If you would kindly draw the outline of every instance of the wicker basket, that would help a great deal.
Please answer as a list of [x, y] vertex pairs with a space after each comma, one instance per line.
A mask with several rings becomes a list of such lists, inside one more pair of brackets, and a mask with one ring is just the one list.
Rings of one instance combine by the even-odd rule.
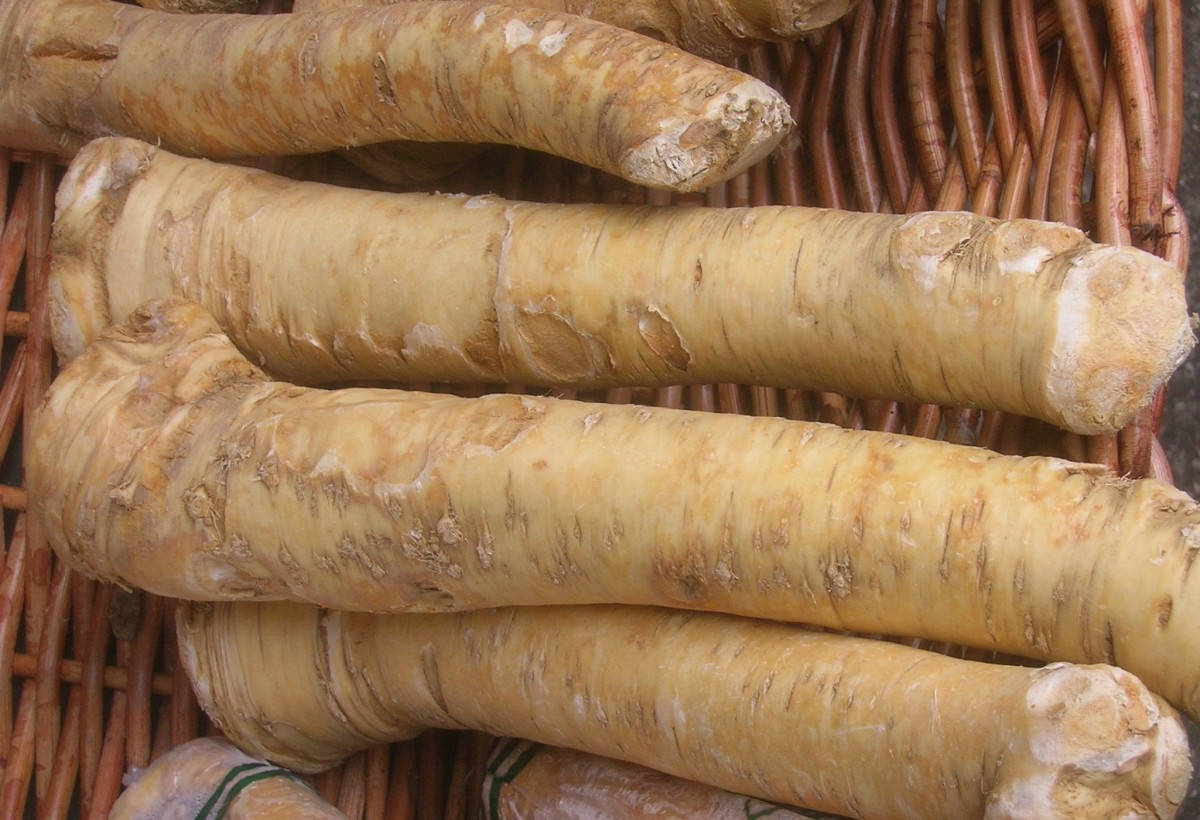
[[[763, 164], [707, 194], [675, 197], [645, 192], [585, 168], [526, 152], [496, 148], [440, 190], [495, 191], [509, 197], [548, 201], [672, 202], [678, 205], [810, 204], [867, 210], [966, 209], [999, 216], [1049, 218], [1082, 227], [1100, 241], [1137, 244], [1183, 266], [1187, 258], [1187, 229], [1174, 192], [1180, 159], [1183, 89], [1182, 26], [1179, 0], [1133, 1], [948, 0], [940, 17], [936, 0], [863, 0], [851, 17], [809, 42], [758, 49], [741, 66], [785, 91], [800, 125], [793, 143]], [[20, 482], [19, 420], [41, 398], [54, 366], [46, 334], [44, 282], [55, 185], [61, 170], [52, 158], [0, 150], [0, 179], [7, 194], [0, 216], [0, 292], [5, 300], [0, 432], [8, 472], [0, 496], [6, 514], [0, 598], [0, 672], [13, 678], [12, 689], [0, 689], [0, 747], [4, 754], [0, 817], [15, 817], [36, 807], [38, 817], [103, 816], [120, 790], [122, 774], [187, 739], [213, 731], [199, 711], [176, 658], [171, 601], [124, 592], [77, 577], [56, 561], [31, 518]], [[587, 398], [809, 419], [979, 444], [1012, 453], [1045, 453], [1104, 463], [1125, 474], [1168, 476], [1155, 435], [1162, 400], [1118, 436], [1086, 439], [1012, 416], [734, 385], [612, 391]], [[351, 817], [476, 817], [488, 737], [432, 731], [414, 741], [370, 751], [313, 780], [316, 788]], [[337, 156], [270, 161], [270, 167], [298, 177], [348, 183], [353, 177]], [[268, 0], [264, 12], [284, 5]]]

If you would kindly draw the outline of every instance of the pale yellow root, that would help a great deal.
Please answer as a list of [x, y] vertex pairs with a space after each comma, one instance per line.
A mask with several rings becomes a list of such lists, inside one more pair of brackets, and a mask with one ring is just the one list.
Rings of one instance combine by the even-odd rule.
[[512, 820], [543, 816], [562, 818], [606, 818], [630, 820], [701, 818], [708, 820], [745, 820], [769, 816], [773, 820], [834, 820], [811, 812], [800, 812], [625, 762], [573, 750], [551, 747], [512, 738], [496, 739], [482, 785], [483, 812], [489, 817]]
[[314, 390], [271, 381], [242, 357], [198, 306], [161, 305], [136, 313], [129, 328], [115, 328], [62, 371], [34, 419], [26, 465], [31, 507], [60, 556], [88, 574], [191, 599], [286, 598], [366, 611], [424, 611], [557, 603], [638, 603], [713, 610], [883, 634], [918, 636], [1051, 660], [1102, 661], [1126, 667], [1174, 704], [1200, 716], [1200, 573], [1191, 570], [1200, 545], [1200, 505], [1166, 483], [1109, 479], [1102, 469], [1042, 458], [1018, 458], [940, 442], [784, 420], [498, 395], [477, 399], [376, 389]]
[[857, 395], [994, 408], [1034, 416], [1081, 433], [1115, 432], [1145, 406], [1192, 345], [1181, 271], [1141, 250], [1094, 245], [1074, 228], [1025, 220], [1005, 222], [959, 213], [878, 215], [801, 208], [689, 209], [514, 203], [494, 198], [381, 194], [289, 181], [250, 169], [182, 159], [133, 140], [102, 140], [81, 151], [60, 188], [52, 247], [51, 312], [57, 351], [68, 360], [109, 323], [122, 321], [146, 299], [175, 293], [204, 304], [247, 355], [277, 375], [303, 383], [369, 379], [540, 384], [564, 387], [734, 382], [817, 389]]
[[[580, 15], [666, 41], [706, 58], [725, 61], [756, 43], [794, 39], [809, 31], [828, 25], [846, 14], [858, 0], [509, 0], [514, 4]], [[298, 12], [338, 9], [356, 5], [386, 5], [396, 0], [296, 0], [293, 7]]]
[[742, 794], [864, 818], [1075, 817], [1173, 817], [1186, 791], [1191, 768], [1185, 733], [1178, 716], [1130, 674], [1111, 667], [1056, 664], [1041, 670], [972, 663], [881, 641], [807, 632], [794, 627], [723, 616], [623, 607], [518, 608], [451, 615], [376, 616], [325, 611], [294, 604], [195, 604], [179, 610], [180, 653], [202, 705], [223, 730], [249, 749], [299, 769], [319, 770], [368, 745], [414, 735], [425, 725], [508, 734], [633, 762]]
[[[208, 807], [207, 818], [222, 817], [233, 820], [344, 820], [345, 815], [328, 804], [292, 774], [244, 754], [225, 741], [202, 737], [183, 744], [155, 760], [145, 769], [126, 775], [126, 789], [110, 810], [109, 820], [157, 820], [198, 817], [202, 808]], [[223, 805], [226, 813], [217, 814]]]
[[309, 153], [394, 140], [506, 143], [534, 148], [607, 170], [635, 182], [661, 188], [698, 189], [727, 178], [766, 156], [792, 125], [788, 104], [776, 91], [749, 76], [623, 30], [575, 16], [518, 7], [451, 1], [287, 15], [178, 15], [102, 0], [0, 0], [0, 145], [71, 154], [92, 137], [116, 134], [135, 136], [187, 154], [220, 157]]

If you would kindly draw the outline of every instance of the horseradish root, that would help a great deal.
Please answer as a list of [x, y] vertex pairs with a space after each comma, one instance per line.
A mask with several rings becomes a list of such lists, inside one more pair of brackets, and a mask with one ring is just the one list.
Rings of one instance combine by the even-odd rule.
[[881, 215], [799, 208], [707, 209], [513, 203], [494, 198], [381, 194], [289, 181], [259, 171], [180, 158], [133, 140], [102, 140], [81, 151], [60, 188], [52, 249], [51, 312], [59, 354], [70, 359], [108, 323], [122, 321], [147, 298], [177, 293], [204, 304], [247, 355], [275, 374], [303, 383], [364, 379], [521, 383], [571, 387], [729, 382], [801, 387], [860, 395], [992, 408], [1032, 415], [1085, 434], [1119, 430], [1150, 398], [1192, 346], [1181, 272], [1138, 249], [1096, 246], [1074, 228], [1025, 220], [1003, 222], [962, 213]]
[[509, 143], [551, 152], [657, 188], [698, 189], [731, 176], [765, 156], [781, 140], [791, 123], [787, 102], [771, 88], [749, 76], [620, 29], [573, 16], [526, 8], [451, 1], [291, 15], [178, 15], [102, 0], [0, 0], [0, 145], [70, 154], [96, 135], [126, 134], [190, 154], [214, 157], [306, 153], [391, 140]]
[[425, 725], [508, 734], [621, 759], [763, 799], [866, 818], [1071, 817], [1173, 817], [1186, 791], [1190, 770], [1186, 737], [1178, 716], [1131, 675], [1113, 667], [1058, 664], [1039, 670], [968, 662], [885, 642], [806, 632], [797, 627], [730, 617], [627, 607], [535, 607], [446, 615], [371, 615], [331, 612], [295, 604], [192, 604], [179, 610], [180, 653], [203, 708], [227, 734], [256, 753], [301, 770], [319, 770], [368, 745], [413, 736]]
[[161, 820], [165, 818], [194, 818], [198, 820], [293, 820], [344, 820], [344, 815], [326, 803], [292, 773], [246, 755], [224, 741], [202, 738], [181, 745], [156, 760], [147, 768], [127, 777], [128, 787], [112, 807], [109, 820]]
[[[704, 57], [726, 63], [751, 45], [766, 40], [794, 39], [805, 32], [829, 24], [846, 13], [856, 0], [674, 0], [513, 0], [512, 4], [580, 15], [663, 40]], [[413, 147], [404, 143], [386, 143], [346, 151], [346, 158], [377, 178], [396, 184], [429, 181], [450, 172], [440, 154], [414, 155]], [[328, 10], [364, 5], [387, 5], [392, 0], [295, 0], [294, 9], [301, 12]], [[460, 149], [458, 155], [475, 156]]]
[[494, 820], [518, 820], [538, 816], [624, 820], [672, 820], [691, 817], [712, 820], [745, 820], [770, 816], [771, 820], [817, 819], [818, 815], [796, 811], [625, 762], [571, 750], [547, 746], [512, 738], [496, 739], [482, 784], [483, 813]]
[[[797, 38], [806, 32], [830, 24], [844, 15], [857, 0], [520, 0], [519, 4], [554, 11], [580, 15], [663, 40], [710, 59], [726, 61], [755, 43]], [[384, 5], [395, 0], [295, 0], [294, 9], [298, 11], [330, 10], [355, 5]]]
[[934, 441], [785, 420], [503, 395], [478, 398], [361, 388], [326, 391], [271, 381], [241, 355], [199, 306], [167, 303], [136, 311], [128, 327], [111, 329], [60, 373], [34, 419], [26, 465], [30, 505], [59, 555], [86, 574], [191, 599], [284, 598], [365, 611], [435, 611], [508, 605], [626, 603], [714, 610], [858, 631], [924, 637], [1050, 660], [1101, 661], [1127, 668], [1168, 700], [1200, 717], [1200, 575], [1191, 568], [1200, 546], [1200, 505], [1163, 482], [1110, 479], [1101, 468], [1042, 458], [1020, 458]]

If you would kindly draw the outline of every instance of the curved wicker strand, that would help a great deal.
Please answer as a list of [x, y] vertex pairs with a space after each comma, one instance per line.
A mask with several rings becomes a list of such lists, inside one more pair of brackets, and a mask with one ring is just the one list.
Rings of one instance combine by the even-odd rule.
[[[23, 173], [32, 175], [32, 194], [25, 266], [25, 294], [30, 316], [30, 325], [27, 340], [29, 360], [27, 364], [24, 391], [24, 414], [28, 418], [39, 403], [50, 380], [51, 349], [47, 324], [44, 284], [48, 267], [48, 244], [52, 220], [56, 173], [54, 157], [40, 153], [34, 157]], [[31, 652], [35, 651], [42, 630], [51, 577], [51, 551], [34, 517], [26, 523], [29, 545], [29, 575], [26, 593], [26, 641]], [[28, 450], [29, 441], [23, 441], [24, 449]]]
[[996, 132], [1003, 167], [1008, 168], [1011, 163], [1019, 132], [1018, 117], [1018, 107], [1013, 87], [1007, 45], [1004, 33], [1004, 18], [1005, 12], [1002, 0], [983, 0], [980, 11], [981, 47], [989, 100], [991, 104], [993, 118], [993, 128]]
[[103, 675], [109, 643], [108, 612], [112, 587], [104, 583], [93, 598], [93, 609], [89, 631], [89, 644], [82, 659], [81, 690], [83, 694], [83, 709], [81, 719], [79, 778], [81, 809], [85, 816], [91, 813], [93, 792], [99, 769], [100, 754], [104, 736], [104, 698]]
[[950, 95], [950, 104], [956, 131], [956, 140], [968, 186], [973, 188], [978, 184], [985, 153], [985, 121], [976, 89], [970, 28], [970, 4], [965, 0], [948, 0], [946, 7], [946, 72]]
[[1161, 226], [1163, 168], [1154, 87], [1142, 20], [1145, 7], [1143, 2], [1105, 0], [1104, 9], [1109, 28], [1110, 50], [1109, 65], [1115, 67], [1128, 152], [1129, 178], [1129, 228], [1135, 242], [1141, 245], [1152, 243]]
[[385, 807], [385, 816], [391, 820], [412, 820], [415, 816], [415, 800], [413, 779], [415, 770], [416, 740], [394, 744], [391, 748], [387, 786], [388, 792]]
[[824, 208], [847, 208], [846, 197], [841, 185], [841, 165], [836, 148], [836, 142], [833, 130], [834, 110], [841, 108], [840, 84], [845, 53], [845, 39], [839, 26], [832, 26], [827, 32], [820, 59], [810, 112], [809, 147], [812, 157], [817, 202]]
[[[6, 558], [3, 572], [0, 576], [0, 672], [5, 680], [13, 680], [13, 660], [22, 609], [26, 571], [27, 541], [25, 537], [24, 514], [18, 517]], [[0, 749], [8, 749], [13, 741], [13, 686], [2, 686], [0, 690]]]
[[35, 794], [39, 807], [47, 795], [54, 766], [55, 751], [61, 726], [60, 699], [61, 686], [59, 672], [66, 640], [72, 573], [63, 562], [56, 562], [45, 616], [46, 626], [38, 646], [36, 682], [35, 721]]
[[1099, 126], [1101, 96], [1105, 80], [1105, 70], [1098, 38], [1091, 17], [1091, 11], [1085, 0], [1056, 0], [1056, 5], [1062, 20], [1063, 28], [1063, 41], [1073, 69], [1075, 81], [1089, 126], [1094, 130]]
[[[126, 691], [122, 690], [113, 693], [108, 710], [108, 723], [98, 760], [96, 777], [93, 787], [91, 808], [86, 816], [87, 820], [100, 820], [107, 817], [112, 805], [120, 792], [125, 763], [125, 737], [127, 726], [128, 695]], [[128, 666], [129, 660], [128, 646], [126, 642], [119, 642], [117, 666]]]
[[23, 817], [34, 761], [34, 749], [36, 741], [35, 720], [36, 685], [33, 680], [26, 680], [20, 687], [19, 703], [12, 733], [12, 740], [6, 759], [6, 763], [0, 783], [0, 817]]
[[52, 769], [53, 774], [47, 792], [38, 807], [38, 817], [47, 820], [56, 820], [68, 817], [78, 769], [80, 746], [81, 693], [79, 687], [71, 687], [63, 714], [62, 729], [56, 745], [57, 750]]
[[1048, 103], [1047, 85], [1042, 65], [1037, 16], [1034, 12], [1032, 0], [1011, 0], [1010, 13], [1016, 73], [1026, 116], [1026, 126], [1033, 144], [1040, 141]]
[[[22, 260], [25, 256], [29, 234], [29, 223], [33, 193], [33, 175], [27, 173], [22, 175], [0, 237], [0, 316], [7, 311], [20, 272]], [[0, 351], [3, 350], [2, 336], [0, 336]]]
[[871, 36], [874, 30], [875, 14], [873, 0], [862, 0], [853, 16], [848, 53], [844, 102], [844, 121], [850, 170], [854, 185], [857, 210], [879, 212], [884, 196], [884, 187], [875, 153], [869, 116], [868, 83], [872, 73], [871, 56]]
[[1075, 97], [1070, 72], [1057, 71], [1052, 87], [1042, 139], [1037, 145], [1037, 151], [1035, 161], [1035, 175], [1030, 194], [1030, 201], [1025, 215], [1031, 218], [1044, 220], [1049, 218], [1051, 193], [1053, 186], [1052, 173], [1055, 167], [1055, 156], [1068, 99]]
[[127, 712], [128, 726], [126, 734], [126, 769], [143, 768], [149, 764], [152, 733], [151, 706], [151, 681], [156, 661], [162, 626], [163, 598], [147, 594], [143, 598], [138, 626], [131, 648], [132, 652], [127, 689], [129, 707]]
[[933, 0], [914, 0], [908, 6], [908, 16], [905, 38], [905, 85], [911, 116], [911, 126], [918, 164], [926, 192], [937, 192], [941, 187], [947, 166], [947, 137], [939, 109], [936, 82], [937, 3]]
[[881, 0], [874, 41], [871, 77], [871, 108], [876, 125], [876, 142], [881, 156], [881, 167], [893, 211], [901, 212], [909, 198], [911, 186], [909, 163], [901, 133], [896, 102], [896, 68], [899, 51], [903, 6], [900, 0]]
[[1115, 68], [1110, 64], [1102, 102], [1094, 168], [1093, 202], [1095, 207], [1095, 237], [1097, 241], [1115, 245], [1129, 245], [1131, 241], [1130, 220], [1130, 188], [1131, 182], [1130, 163], [1127, 159], [1131, 147], [1127, 143], [1120, 98], [1122, 93], [1114, 80]]
[[1050, 187], [1047, 207], [1048, 215], [1051, 220], [1086, 229], [1084, 222], [1082, 192], [1089, 135], [1083, 106], [1075, 87], [1072, 72], [1068, 69], [1059, 74], [1064, 84], [1064, 98], [1062, 115], [1057, 136], [1054, 142], [1053, 160], [1050, 169]]
[[[1180, 0], [1154, 0], [1155, 96], [1157, 101], [1162, 169], [1169, 186], [1173, 191], [1179, 175], [1184, 115], [1184, 59], [1182, 38], [1183, 30]], [[1164, 212], [1171, 206], [1164, 202]]]

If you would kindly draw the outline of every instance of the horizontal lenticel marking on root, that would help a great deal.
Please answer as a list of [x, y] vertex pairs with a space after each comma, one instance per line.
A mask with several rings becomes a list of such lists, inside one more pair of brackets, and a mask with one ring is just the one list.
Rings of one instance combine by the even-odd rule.
[[535, 607], [446, 615], [371, 615], [324, 611], [295, 604], [236, 603], [183, 605], [177, 619], [181, 657], [202, 705], [222, 730], [252, 752], [304, 771], [327, 769], [362, 748], [414, 736], [426, 726], [509, 734], [634, 762], [742, 794], [862, 818], [1053, 818], [1174, 817], [1187, 790], [1191, 767], [1185, 731], [1179, 716], [1131, 675], [1113, 667], [1057, 664], [1041, 669], [973, 663], [886, 642], [826, 634], [734, 617], [627, 607]]
[[854, 395], [999, 409], [1032, 416], [1081, 433], [1115, 432], [1145, 406], [1193, 345], [1180, 270], [1138, 249], [1098, 246], [1067, 226], [1024, 220], [1007, 222], [961, 213], [878, 215], [804, 208], [707, 209], [515, 203], [495, 198], [371, 193], [281, 179], [259, 171], [180, 158], [133, 140], [99, 140], [79, 153], [59, 191], [52, 249], [51, 313], [59, 355], [73, 356], [110, 321], [121, 322], [146, 299], [177, 293], [205, 305], [248, 356], [276, 374], [305, 384], [370, 379], [417, 382], [515, 382], [565, 388], [731, 382], [814, 389]]
[[1169, 701], [1200, 717], [1200, 573], [1192, 570], [1200, 544], [1200, 505], [1168, 484], [1110, 478], [1100, 468], [1044, 458], [1020, 458], [934, 441], [785, 420], [501, 395], [476, 399], [379, 389], [318, 390], [272, 381], [240, 354], [200, 307], [162, 302], [135, 313], [129, 325], [111, 329], [60, 373], [34, 417], [26, 466], [31, 509], [62, 559], [89, 575], [190, 599], [288, 598], [350, 610], [435, 611], [511, 605], [626, 603], [713, 610], [877, 634], [916, 636], [1049, 660], [1104, 662], [1125, 667]]
[[574, 16], [518, 7], [451, 1], [287, 15], [178, 15], [102, 0], [0, 1], [0, 145], [69, 154], [94, 137], [121, 133], [188, 154], [217, 157], [298, 154], [397, 140], [506, 143], [546, 151], [658, 188], [696, 190], [730, 177], [767, 155], [792, 126], [788, 104], [777, 92], [752, 77], [622, 29]]

